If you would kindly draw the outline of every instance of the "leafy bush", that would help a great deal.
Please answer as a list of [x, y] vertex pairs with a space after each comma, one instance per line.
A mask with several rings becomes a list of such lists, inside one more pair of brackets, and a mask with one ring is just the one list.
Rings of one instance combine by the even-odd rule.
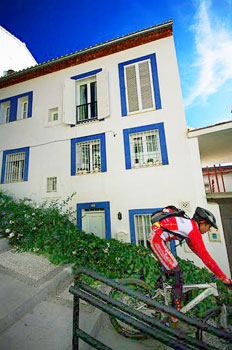
[[[15, 200], [0, 191], [0, 216], [2, 217], [0, 221], [0, 235], [8, 238], [11, 245], [15, 247], [17, 251], [29, 251], [44, 255], [49, 258], [52, 263], [59, 264], [74, 263], [74, 269], [82, 266], [96, 271], [109, 278], [124, 278], [128, 277], [143, 278], [147, 283], [155, 288], [157, 277], [161, 274], [160, 267], [158, 263], [147, 249], [143, 247], [138, 247], [129, 243], [123, 243], [114, 239], [107, 240], [98, 238], [93, 234], [88, 234], [78, 229], [73, 220], [73, 213], [68, 209], [68, 204], [73, 195], [61, 203], [57, 202], [44, 203], [40, 205], [35, 205], [30, 199]], [[181, 268], [183, 272], [184, 283], [202, 283], [211, 281], [210, 274], [206, 268], [201, 269], [195, 266], [192, 261], [178, 259]], [[232, 298], [228, 293], [227, 288], [219, 281], [217, 281], [218, 287], [224, 301], [228, 303], [232, 304]], [[200, 315], [209, 307], [215, 305], [215, 297], [207, 298], [207, 299], [199, 305], [198, 315]]]

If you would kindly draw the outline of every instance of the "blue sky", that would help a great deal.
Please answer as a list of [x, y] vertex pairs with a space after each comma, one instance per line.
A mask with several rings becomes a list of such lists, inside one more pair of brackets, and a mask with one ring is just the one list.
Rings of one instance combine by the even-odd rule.
[[231, 17], [232, 11], [232, 0], [110, 0], [86, 1], [70, 0], [41, 0], [37, 2], [32, 0], [0, 0], [0, 25], [9, 31], [25, 43], [38, 63], [70, 53], [114, 38], [164, 22], [170, 19], [174, 20], [174, 36], [184, 102], [187, 125], [196, 128], [218, 123], [232, 119], [231, 109], [232, 99], [232, 25]]

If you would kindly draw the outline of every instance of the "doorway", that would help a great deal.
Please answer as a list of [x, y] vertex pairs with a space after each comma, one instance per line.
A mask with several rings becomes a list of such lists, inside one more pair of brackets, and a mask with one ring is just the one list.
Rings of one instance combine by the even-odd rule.
[[79, 228], [87, 233], [93, 233], [97, 236], [101, 238], [110, 239], [111, 237], [111, 227], [110, 206], [110, 202], [92, 202], [88, 203], [81, 203], [77, 204], [77, 225]]
[[82, 230], [86, 232], [87, 233], [93, 233], [100, 238], [105, 238], [105, 213], [104, 209], [82, 209]]

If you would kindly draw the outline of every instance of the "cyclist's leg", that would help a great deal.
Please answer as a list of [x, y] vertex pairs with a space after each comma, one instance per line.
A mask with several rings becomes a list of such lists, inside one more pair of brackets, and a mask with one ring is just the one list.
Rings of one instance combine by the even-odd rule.
[[175, 282], [174, 286], [173, 286], [172, 305], [172, 306], [176, 308], [177, 312], [181, 310], [181, 302], [183, 298], [183, 283], [182, 272], [180, 269], [179, 265], [178, 265], [171, 271], [170, 271], [172, 276], [174, 276]]
[[[175, 283], [173, 287], [173, 296], [172, 303], [173, 307], [175, 307], [177, 311], [180, 311], [181, 307], [182, 293], [183, 288], [182, 273], [179, 267], [177, 260], [169, 249], [164, 241], [160, 236], [160, 232], [154, 233], [154, 230], [153, 233], [149, 239], [151, 246], [157, 257], [160, 261], [161, 263], [168, 272], [169, 276], [174, 275], [175, 279]], [[177, 321], [177, 319], [173, 317], [173, 322]]]

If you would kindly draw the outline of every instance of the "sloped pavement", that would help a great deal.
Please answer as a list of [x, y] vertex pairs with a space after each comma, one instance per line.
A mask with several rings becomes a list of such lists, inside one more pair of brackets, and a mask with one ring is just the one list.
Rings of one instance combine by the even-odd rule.
[[[68, 291], [73, 279], [71, 266], [56, 266], [50, 263], [46, 258], [30, 253], [17, 253], [10, 249], [5, 239], [0, 239], [0, 350], [72, 350], [72, 301], [73, 297]], [[127, 339], [117, 334], [112, 327], [107, 316], [103, 312], [84, 302], [80, 303], [80, 327], [86, 332], [116, 350], [126, 349], [128, 350], [163, 349], [167, 348], [152, 340], [138, 341]], [[94, 349], [84, 342], [80, 341], [80, 350], [87, 350]]]

